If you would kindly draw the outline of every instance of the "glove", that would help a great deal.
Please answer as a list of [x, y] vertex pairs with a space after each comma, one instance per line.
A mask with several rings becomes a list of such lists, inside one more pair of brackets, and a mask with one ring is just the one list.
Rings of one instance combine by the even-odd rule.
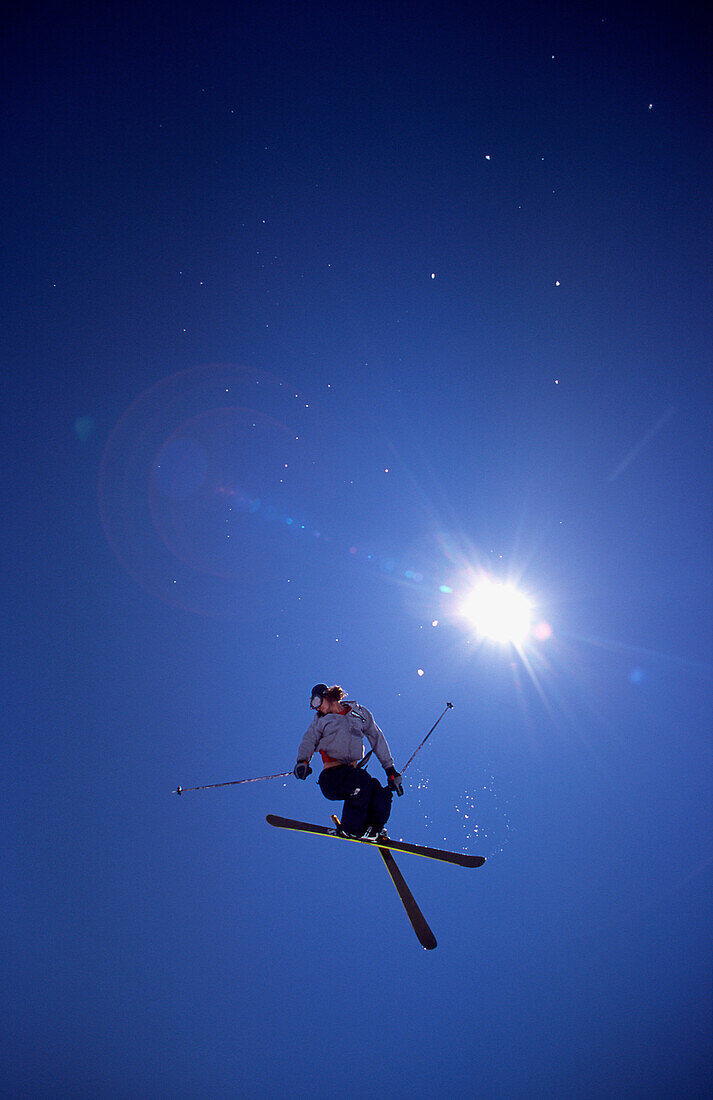
[[392, 766], [385, 770], [388, 778], [389, 785], [395, 789], [398, 796], [402, 796], [403, 794], [402, 778], [401, 774], [397, 772], [395, 768]]
[[311, 774], [312, 770], [307, 761], [301, 760], [296, 763], [296, 764], [293, 770], [295, 776], [301, 780], [306, 780], [307, 776]]

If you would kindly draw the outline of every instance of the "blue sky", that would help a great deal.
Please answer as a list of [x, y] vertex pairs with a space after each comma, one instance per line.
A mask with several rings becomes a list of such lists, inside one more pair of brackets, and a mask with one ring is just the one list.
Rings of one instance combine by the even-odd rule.
[[[709, 25], [689, 7], [572, 10], [560, 5], [207, 5], [141, 8], [39, 5], [8, 20], [5, 36], [3, 359], [7, 514], [4, 653], [6, 672], [3, 1076], [9, 1096], [367, 1097], [382, 1089], [397, 1097], [701, 1097], [711, 1089], [711, 423]], [[326, 823], [331, 809], [310, 777], [172, 796], [173, 789], [289, 770], [309, 719], [309, 689], [336, 681], [374, 713], [401, 767], [446, 705], [455, 704], [408, 771], [389, 826], [392, 835], [488, 856], [477, 872], [402, 856], [397, 861], [440, 942], [432, 953], [419, 948], [376, 852], [268, 828], [266, 812]], [[516, 583], [533, 602], [533, 632], [519, 648], [484, 642], [461, 609], [480, 573]]]

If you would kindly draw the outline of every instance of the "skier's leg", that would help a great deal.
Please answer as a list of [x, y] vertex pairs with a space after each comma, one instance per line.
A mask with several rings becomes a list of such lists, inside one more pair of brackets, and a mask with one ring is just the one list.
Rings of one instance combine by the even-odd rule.
[[372, 784], [367, 819], [368, 824], [382, 830], [389, 818], [392, 806], [393, 790], [389, 784], [385, 789], [376, 778], [372, 777]]
[[347, 833], [353, 836], [363, 836], [366, 830], [370, 795], [370, 784], [363, 781], [370, 779], [362, 770], [353, 769], [354, 773], [353, 788], [345, 798], [341, 821], [342, 829]]
[[362, 770], [349, 765], [341, 765], [323, 770], [319, 778], [319, 784], [325, 797], [331, 800], [344, 799], [341, 823], [343, 830], [353, 836], [362, 836], [365, 831], [371, 790], [372, 777]]
[[343, 775], [345, 766], [324, 768], [318, 779], [318, 783], [323, 794], [328, 800], [335, 801], [341, 801], [345, 796], [343, 785]]

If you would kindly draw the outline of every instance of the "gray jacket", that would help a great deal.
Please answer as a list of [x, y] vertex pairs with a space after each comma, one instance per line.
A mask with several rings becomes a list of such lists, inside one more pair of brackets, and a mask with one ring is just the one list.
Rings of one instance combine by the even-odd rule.
[[315, 751], [323, 751], [332, 759], [344, 763], [356, 763], [364, 756], [363, 737], [366, 737], [377, 758], [385, 770], [394, 765], [387, 742], [381, 730], [376, 724], [370, 711], [353, 700], [342, 700], [343, 705], [350, 708], [346, 714], [317, 714], [307, 730], [300, 744], [297, 755], [297, 760], [309, 760]]

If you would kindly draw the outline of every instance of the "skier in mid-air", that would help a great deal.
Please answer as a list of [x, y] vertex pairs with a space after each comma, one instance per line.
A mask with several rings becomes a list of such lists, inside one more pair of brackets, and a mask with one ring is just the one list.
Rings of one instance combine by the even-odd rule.
[[[331, 801], [344, 800], [340, 829], [347, 837], [375, 839], [381, 834], [390, 815], [393, 792], [403, 795], [402, 778], [395, 768], [386, 739], [374, 720], [370, 711], [353, 700], [346, 700], [340, 685], [317, 684], [312, 690], [310, 705], [316, 713], [299, 746], [294, 775], [303, 781], [312, 772], [308, 762], [316, 750], [322, 755], [323, 767], [318, 782], [324, 796]], [[385, 788], [360, 765], [364, 756], [364, 736], [386, 773], [388, 784]]]

